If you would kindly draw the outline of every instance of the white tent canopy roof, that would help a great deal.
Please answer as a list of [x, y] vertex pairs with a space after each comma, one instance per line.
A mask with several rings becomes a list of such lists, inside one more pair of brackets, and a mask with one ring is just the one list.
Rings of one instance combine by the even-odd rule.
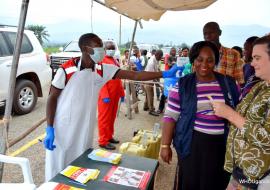
[[105, 4], [106, 6], [115, 10], [119, 13], [127, 16], [135, 20], [143, 19], [144, 20], [148, 20], [152, 19], [155, 20], [159, 20], [162, 15], [168, 10], [173, 11], [191, 10], [198, 9], [202, 9], [207, 7], [216, 1], [217, 0], [105, 0]]

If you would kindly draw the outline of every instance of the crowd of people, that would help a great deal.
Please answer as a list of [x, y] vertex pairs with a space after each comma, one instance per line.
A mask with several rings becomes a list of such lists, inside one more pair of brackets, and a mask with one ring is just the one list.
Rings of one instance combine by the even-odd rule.
[[[71, 161], [87, 149], [92, 146], [94, 123], [96, 111], [98, 105], [98, 125], [99, 135], [98, 142], [100, 147], [110, 150], [117, 149], [114, 145], [120, 141], [114, 137], [114, 127], [119, 101], [125, 102], [124, 87], [120, 79], [127, 79], [139, 81], [149, 81], [144, 84], [134, 84], [137, 102], [141, 91], [145, 97], [143, 110], [148, 112], [150, 117], [163, 115], [163, 123], [160, 155], [163, 162], [170, 163], [172, 159], [172, 144], [176, 151], [178, 160], [174, 186], [174, 190], [270, 190], [270, 184], [270, 34], [260, 37], [251, 35], [243, 44], [243, 48], [236, 46], [229, 48], [223, 46], [220, 41], [222, 30], [217, 22], [207, 22], [203, 28], [204, 41], [198, 41], [191, 46], [178, 49], [172, 47], [169, 54], [163, 56], [162, 50], [151, 51], [151, 57], [147, 58], [147, 50], [140, 50], [135, 47], [131, 52], [125, 50], [122, 60], [114, 59], [115, 47], [113, 43], [104, 44], [105, 50], [99, 37], [91, 33], [82, 35], [79, 41], [79, 46], [82, 52], [82, 56], [68, 61], [58, 70], [53, 80], [47, 106], [47, 121], [46, 136], [44, 143], [46, 150], [46, 181], [51, 178]], [[156, 110], [154, 101], [154, 93], [158, 96], [159, 104]], [[160, 61], [164, 58], [164, 69], [160, 67]], [[161, 86], [158, 78], [165, 78]]]

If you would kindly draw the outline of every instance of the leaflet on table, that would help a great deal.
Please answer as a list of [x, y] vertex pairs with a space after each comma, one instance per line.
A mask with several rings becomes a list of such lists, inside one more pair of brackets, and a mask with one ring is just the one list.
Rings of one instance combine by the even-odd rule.
[[48, 182], [43, 184], [37, 189], [42, 190], [83, 190], [85, 189], [70, 186], [65, 184], [53, 182]]
[[93, 160], [99, 161], [106, 162], [114, 164], [118, 164], [121, 160], [122, 154], [117, 153], [113, 153], [102, 149], [97, 149], [93, 150], [89, 155], [88, 153], [88, 158], [89, 158]]
[[123, 167], [113, 166], [106, 176], [104, 178], [105, 181], [112, 183], [138, 188], [142, 190], [146, 189], [146, 186], [150, 178], [151, 174], [150, 172], [141, 171]]
[[83, 184], [88, 182], [89, 180], [93, 180], [97, 179], [98, 176], [100, 172], [98, 169], [91, 169], [85, 168], [74, 166], [69, 166], [60, 173], [65, 176], [78, 182], [83, 183]]

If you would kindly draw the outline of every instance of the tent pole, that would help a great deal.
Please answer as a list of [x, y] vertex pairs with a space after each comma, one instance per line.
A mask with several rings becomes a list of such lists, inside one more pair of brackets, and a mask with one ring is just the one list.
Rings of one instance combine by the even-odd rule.
[[[0, 127], [0, 154], [5, 154], [6, 152], [8, 139], [7, 139], [11, 115], [12, 109], [13, 99], [16, 81], [16, 77], [18, 65], [19, 58], [21, 50], [21, 47], [24, 29], [27, 12], [28, 8], [29, 0], [22, 0], [21, 10], [20, 15], [17, 34], [16, 39], [16, 41], [14, 49], [10, 75], [8, 93], [8, 98], [6, 102], [5, 108], [5, 112], [3, 120], [4, 120], [4, 127]], [[0, 183], [2, 180], [4, 166], [2, 162], [0, 165]]]
[[[127, 115], [128, 119], [132, 119], [131, 109], [130, 100], [130, 85], [131, 87], [133, 86], [134, 88], [133, 81], [131, 86], [130, 84], [132, 83], [128, 82], [126, 87], [126, 91], [127, 105]], [[135, 22], [132, 38], [130, 45], [129, 52], [128, 60], [129, 70], [131, 69], [130, 65], [129, 62], [130, 64], [130, 59], [132, 51], [132, 49], [134, 42], [136, 32], [138, 21], [137, 19]], [[131, 88], [132, 97], [136, 96], [132, 93], [134, 93], [132, 89]], [[133, 101], [135, 100], [132, 98]], [[133, 103], [133, 104], [135, 103], [134, 101]]]
[[122, 33], [121, 35], [122, 31], [122, 26], [121, 15], [119, 15], [119, 45], [120, 47], [122, 42], [121, 41], [121, 37]]

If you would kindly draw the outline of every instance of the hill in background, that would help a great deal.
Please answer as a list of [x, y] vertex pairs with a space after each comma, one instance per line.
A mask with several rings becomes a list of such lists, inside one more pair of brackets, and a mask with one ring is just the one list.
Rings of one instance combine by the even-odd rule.
[[[138, 28], [136, 33], [135, 40], [138, 43], [165, 44], [163, 45], [178, 45], [184, 42], [190, 45], [197, 41], [203, 40], [202, 29], [203, 25], [199, 26], [186, 26], [183, 24], [180, 26], [176, 25], [173, 27], [161, 27], [158, 25], [149, 24], [145, 21], [143, 29]], [[221, 43], [226, 46], [231, 47], [237, 45], [242, 47], [245, 40], [249, 37], [254, 35], [261, 36], [266, 34], [270, 32], [270, 28], [265, 26], [257, 25], [225, 25], [221, 27], [222, 31], [222, 35], [220, 39]], [[67, 43], [72, 40], [77, 39], [84, 33], [92, 32], [91, 26], [90, 22], [75, 21], [70, 28], [71, 21], [62, 23], [47, 25], [46, 28], [50, 35], [49, 44], [54, 43]], [[94, 26], [93, 31], [104, 39], [115, 39], [118, 43], [119, 39], [119, 25], [114, 25], [107, 22], [105, 23], [100, 23]], [[125, 43], [131, 39], [132, 34], [133, 30], [133, 26], [132, 25], [128, 26], [122, 26], [122, 43]]]

